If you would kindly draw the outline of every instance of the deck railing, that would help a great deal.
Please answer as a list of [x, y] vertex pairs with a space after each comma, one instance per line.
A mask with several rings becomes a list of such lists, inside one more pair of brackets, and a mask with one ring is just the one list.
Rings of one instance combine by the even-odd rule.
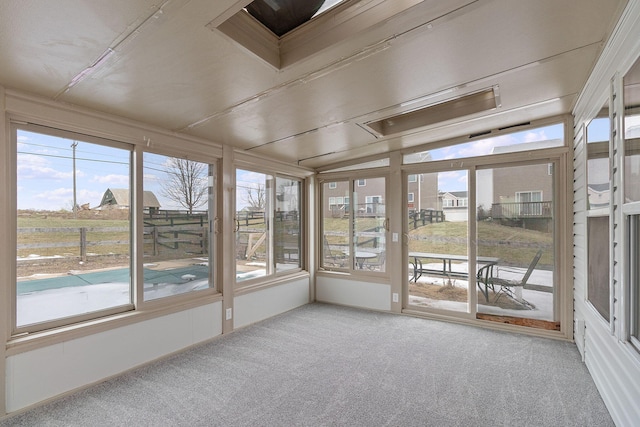
[[492, 204], [491, 215], [494, 219], [513, 219], [536, 218], [551, 218], [553, 207], [551, 201], [542, 201], [538, 202], [526, 202], [504, 203], [496, 203]]

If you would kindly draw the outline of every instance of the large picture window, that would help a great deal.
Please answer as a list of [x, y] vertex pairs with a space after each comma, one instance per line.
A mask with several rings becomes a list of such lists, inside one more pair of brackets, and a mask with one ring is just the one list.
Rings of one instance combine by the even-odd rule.
[[17, 245], [15, 301], [15, 324], [17, 328], [31, 329], [37, 324], [67, 323], [84, 315], [129, 309], [132, 303], [131, 284], [131, 216], [132, 196], [130, 191], [131, 149], [126, 145], [64, 132], [45, 132], [38, 128], [16, 128], [17, 150]]

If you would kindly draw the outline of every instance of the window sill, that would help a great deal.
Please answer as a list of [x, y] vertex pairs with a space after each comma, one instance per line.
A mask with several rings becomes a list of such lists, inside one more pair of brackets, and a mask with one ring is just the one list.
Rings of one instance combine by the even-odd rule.
[[268, 279], [257, 283], [255, 282], [247, 284], [237, 285], [234, 291], [234, 296], [238, 296], [249, 293], [268, 288], [277, 286], [297, 280], [311, 277], [306, 270], [298, 271], [300, 272], [279, 276], [269, 277]]
[[222, 293], [214, 293], [205, 296], [201, 296], [176, 303], [172, 298], [172, 304], [164, 303], [161, 307], [130, 311], [52, 329], [20, 335], [9, 339], [6, 344], [6, 356], [11, 356], [44, 347], [110, 330], [167, 315], [189, 309], [221, 301], [223, 300]]

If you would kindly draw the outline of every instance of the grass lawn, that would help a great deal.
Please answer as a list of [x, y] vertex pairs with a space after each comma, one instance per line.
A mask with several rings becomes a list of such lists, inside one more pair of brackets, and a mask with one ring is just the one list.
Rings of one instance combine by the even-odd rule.
[[[539, 248], [545, 249], [538, 265], [543, 266], [550, 266], [554, 265], [553, 256], [553, 234], [502, 225], [496, 222], [478, 222], [478, 255], [483, 256], [500, 258], [502, 264], [506, 264], [518, 266], [528, 266]], [[442, 222], [425, 225], [409, 232], [409, 251], [467, 255], [468, 222]], [[327, 240], [331, 245], [348, 244], [349, 219], [343, 218], [325, 218], [323, 224], [324, 230]], [[378, 225], [374, 218], [358, 219], [361, 229], [372, 228]]]

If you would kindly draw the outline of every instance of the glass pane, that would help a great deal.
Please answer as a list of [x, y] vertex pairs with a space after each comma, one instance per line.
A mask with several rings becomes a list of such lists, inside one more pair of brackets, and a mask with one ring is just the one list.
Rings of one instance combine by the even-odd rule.
[[[476, 192], [477, 202], [476, 212], [477, 228], [477, 255], [478, 313], [539, 320], [551, 322], [555, 320], [554, 305], [554, 281], [553, 164], [541, 163], [524, 166], [504, 167], [478, 171]], [[527, 322], [521, 324], [553, 329], [558, 328], [555, 323]]]
[[349, 238], [350, 190], [348, 181], [336, 181], [323, 184], [322, 189], [323, 198], [322, 207], [323, 247], [322, 251], [321, 264], [324, 269], [348, 268], [348, 263], [350, 251], [349, 246]]
[[270, 175], [252, 171], [237, 169], [236, 174], [236, 217], [238, 229], [236, 233], [236, 282], [241, 282], [270, 274], [269, 267], [271, 257], [270, 250], [269, 222], [270, 218], [265, 213], [270, 211], [269, 203], [273, 179]]
[[365, 186], [356, 186], [354, 194], [354, 252], [354, 269], [385, 272], [386, 253], [385, 228], [386, 223], [385, 204], [386, 196], [385, 192], [386, 178], [368, 178]]
[[588, 209], [608, 208], [610, 201], [610, 187], [609, 144], [610, 124], [608, 107], [605, 106], [600, 112], [597, 117], [590, 122], [587, 128], [587, 173]]
[[604, 216], [600, 217], [588, 217], [588, 299], [596, 310], [608, 321], [610, 317], [609, 252], [609, 216]]
[[17, 130], [17, 327], [131, 304], [130, 253], [130, 151], [71, 139]]
[[143, 180], [144, 256], [144, 300], [150, 300], [208, 288], [213, 285], [209, 268], [212, 258], [209, 224], [213, 216], [213, 167], [199, 162], [149, 153], [144, 153], [143, 162], [144, 176]]
[[468, 249], [467, 245], [468, 229], [468, 200], [467, 171], [449, 171], [447, 172], [419, 174], [415, 182], [407, 182], [408, 191], [414, 193], [414, 202], [409, 205], [409, 219], [408, 223], [409, 233], [408, 251], [409, 275], [409, 304], [415, 307], [423, 307], [468, 312]]
[[564, 146], [564, 124], [555, 124], [550, 126], [502, 135], [427, 151], [404, 155], [403, 164], [419, 163], [432, 161], [464, 158], [504, 153], [534, 150]]
[[629, 202], [640, 201], [640, 187], [637, 182], [640, 182], [640, 58], [624, 77], [624, 102], [625, 106], [624, 125], [625, 151], [625, 163], [624, 167], [625, 175], [625, 202]]
[[640, 316], [640, 215], [630, 215], [629, 220], [629, 275], [631, 294], [631, 335], [637, 340], [633, 343], [637, 346], [640, 345]]
[[276, 177], [276, 208], [274, 222], [274, 246], [276, 268], [276, 272], [284, 271], [301, 267], [301, 218], [300, 214], [301, 192], [301, 181], [293, 179], [280, 177]]
[[389, 159], [387, 158], [377, 160], [348, 166], [322, 171], [321, 173], [337, 172], [346, 171], [358, 170], [382, 167], [389, 167]]

